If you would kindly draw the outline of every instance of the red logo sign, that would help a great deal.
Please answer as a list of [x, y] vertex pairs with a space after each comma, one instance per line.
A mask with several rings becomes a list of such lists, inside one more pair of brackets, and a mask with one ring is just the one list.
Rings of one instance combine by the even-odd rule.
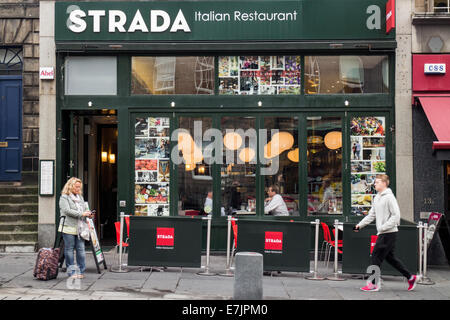
[[376, 244], [376, 243], [378, 236], [374, 235], [372, 235], [371, 238], [370, 253], [371, 255], [373, 251]]
[[156, 246], [174, 246], [174, 228], [157, 228], [156, 237]]
[[265, 250], [275, 250], [282, 251], [283, 233], [281, 232], [274, 232], [266, 231], [265, 234]]
[[386, 5], [386, 34], [389, 34], [390, 31], [395, 28], [395, 0], [389, 0]]

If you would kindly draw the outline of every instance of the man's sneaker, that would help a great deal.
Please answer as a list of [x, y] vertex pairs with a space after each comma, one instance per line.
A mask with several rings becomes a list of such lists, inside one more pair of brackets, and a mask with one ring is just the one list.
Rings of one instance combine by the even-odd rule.
[[420, 278], [415, 275], [414, 276], [413, 274], [412, 279], [408, 280], [408, 286], [409, 284], [408, 291], [410, 291], [414, 290], [415, 286], [416, 286], [417, 282], [419, 279]]
[[371, 282], [369, 282], [365, 287], [359, 288], [363, 291], [368, 291], [375, 292], [380, 290], [379, 286], [375, 285]]

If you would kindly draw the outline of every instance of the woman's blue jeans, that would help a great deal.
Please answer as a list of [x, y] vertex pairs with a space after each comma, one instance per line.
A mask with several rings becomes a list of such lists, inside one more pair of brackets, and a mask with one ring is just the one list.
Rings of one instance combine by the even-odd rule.
[[86, 266], [85, 263], [85, 243], [84, 239], [80, 238], [76, 235], [74, 235], [63, 233], [64, 247], [65, 245], [64, 252], [65, 258], [68, 275], [70, 276], [74, 274], [76, 269], [74, 266], [74, 248], [76, 251], [76, 259], [80, 274], [84, 274]]

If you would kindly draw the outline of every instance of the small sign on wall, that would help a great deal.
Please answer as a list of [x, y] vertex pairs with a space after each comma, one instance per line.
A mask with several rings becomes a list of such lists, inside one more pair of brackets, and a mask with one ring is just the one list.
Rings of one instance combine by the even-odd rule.
[[446, 64], [444, 63], [425, 63], [424, 66], [424, 73], [427, 74], [445, 74], [446, 72]]
[[55, 161], [53, 160], [39, 160], [39, 195], [42, 196], [53, 196], [54, 194], [54, 165]]
[[52, 67], [40, 67], [40, 76], [39, 76], [41, 80], [53, 80], [54, 78], [54, 68]]

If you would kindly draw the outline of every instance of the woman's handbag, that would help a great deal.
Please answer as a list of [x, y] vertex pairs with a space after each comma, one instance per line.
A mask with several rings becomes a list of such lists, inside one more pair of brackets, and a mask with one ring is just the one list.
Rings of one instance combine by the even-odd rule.
[[90, 235], [89, 226], [87, 222], [86, 222], [84, 218], [82, 218], [78, 220], [78, 235], [85, 240], [89, 241], [90, 239]]

